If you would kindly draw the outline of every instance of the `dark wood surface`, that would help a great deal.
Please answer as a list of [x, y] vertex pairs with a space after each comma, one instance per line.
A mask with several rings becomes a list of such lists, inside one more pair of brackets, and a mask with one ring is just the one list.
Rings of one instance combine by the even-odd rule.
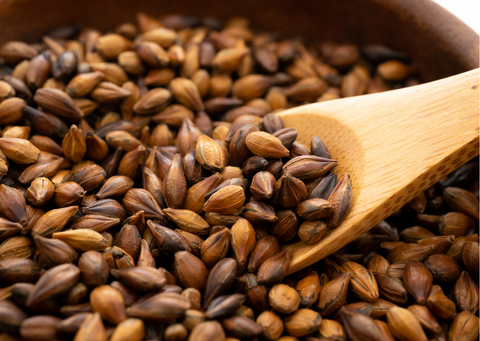
[[236, 15], [246, 16], [251, 19], [253, 27], [274, 31], [286, 36], [300, 35], [308, 39], [328, 39], [344, 42], [350, 42], [360, 45], [379, 43], [407, 52], [418, 69], [421, 78], [425, 81], [441, 78], [460, 73], [479, 66], [479, 38], [477, 34], [457, 18], [430, 0], [207, 0], [168, 0], [0, 0], [0, 43], [13, 39], [35, 42], [44, 34], [57, 27], [74, 24], [87, 25], [106, 30], [126, 21], [135, 22], [135, 15], [139, 10], [155, 16], [160, 16], [168, 14], [183, 14], [197, 16], [211, 16], [224, 20]]

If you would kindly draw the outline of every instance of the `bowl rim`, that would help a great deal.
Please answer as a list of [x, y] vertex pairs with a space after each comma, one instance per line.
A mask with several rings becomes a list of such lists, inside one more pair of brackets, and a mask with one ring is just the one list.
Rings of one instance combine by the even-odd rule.
[[[478, 66], [479, 62], [478, 58], [479, 50], [479, 35], [470, 27], [460, 19], [437, 3], [431, 0], [368, 0], [371, 2], [394, 11], [400, 15], [405, 16], [409, 15], [415, 19], [416, 24], [424, 30], [429, 30], [437, 36], [445, 37], [455, 48], [463, 48], [468, 47], [469, 52], [472, 52], [471, 57], [471, 62]], [[0, 0], [0, 13], [6, 13], [10, 9], [23, 6], [29, 1], [26, 0]], [[68, 5], [69, 0], [65, 0], [64, 5]], [[412, 23], [412, 18], [408, 19]]]
[[410, 14], [415, 20], [408, 20], [415, 23], [419, 30], [428, 31], [434, 37], [442, 40], [454, 53], [465, 66], [469, 69], [479, 68], [479, 34], [459, 18], [437, 3], [432, 0], [369, 0], [402, 15]]

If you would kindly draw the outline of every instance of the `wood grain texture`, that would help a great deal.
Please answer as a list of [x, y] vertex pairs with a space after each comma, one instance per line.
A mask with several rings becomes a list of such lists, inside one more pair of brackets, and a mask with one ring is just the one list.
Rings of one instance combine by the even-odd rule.
[[293, 245], [293, 260], [290, 269], [291, 273], [320, 260], [353, 240], [407, 203], [421, 192], [458, 167], [478, 155], [479, 149], [479, 68], [471, 71], [434, 82], [382, 93], [342, 99], [302, 106], [282, 112], [281, 116], [286, 127], [295, 127], [299, 133], [299, 141], [309, 146], [311, 137], [319, 135], [330, 150], [333, 159], [339, 160], [335, 172], [341, 177], [346, 171], [351, 175], [353, 187], [353, 208], [340, 226], [327, 234], [320, 242], [312, 246], [300, 242]]

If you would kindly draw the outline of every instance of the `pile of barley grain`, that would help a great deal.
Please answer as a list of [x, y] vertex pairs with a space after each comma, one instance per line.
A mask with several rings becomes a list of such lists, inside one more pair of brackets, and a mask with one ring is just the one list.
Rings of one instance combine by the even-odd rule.
[[309, 340], [476, 340], [478, 333], [478, 160], [470, 162], [420, 195], [389, 218], [332, 256], [295, 274], [288, 275], [293, 252], [288, 245], [298, 240], [313, 245], [342, 222], [351, 207], [351, 182], [347, 173], [337, 180], [336, 163], [317, 134], [308, 146], [297, 142], [297, 130], [284, 127], [278, 112], [301, 104], [383, 91], [418, 83], [403, 54], [382, 46], [363, 47], [329, 42], [304, 42], [250, 29], [246, 18], [234, 18], [223, 27], [216, 22], [172, 15], [158, 20], [142, 13], [137, 16], [138, 26], [127, 23], [106, 34], [94, 29], [63, 28], [43, 37], [43, 43], [7, 42], [0, 47], [0, 327], [0, 340], [138, 341], [143, 340]]

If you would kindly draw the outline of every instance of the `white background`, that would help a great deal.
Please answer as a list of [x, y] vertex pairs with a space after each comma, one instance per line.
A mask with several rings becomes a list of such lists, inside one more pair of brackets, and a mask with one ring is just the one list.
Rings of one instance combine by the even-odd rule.
[[463, 21], [475, 31], [480, 34], [480, 0], [433, 0], [437, 3], [455, 15]]

